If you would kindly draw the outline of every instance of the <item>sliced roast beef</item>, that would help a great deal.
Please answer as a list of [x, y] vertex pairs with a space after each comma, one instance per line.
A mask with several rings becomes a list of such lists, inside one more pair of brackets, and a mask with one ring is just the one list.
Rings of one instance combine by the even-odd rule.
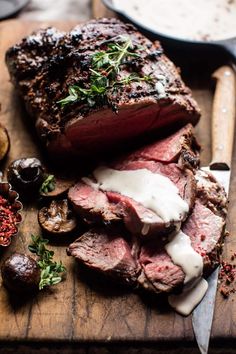
[[[186, 126], [169, 136], [165, 138], [156, 141], [131, 153], [120, 159], [121, 166], [127, 162], [140, 160], [160, 162], [167, 164], [168, 163], [177, 163], [181, 166], [184, 166], [196, 169], [199, 164], [199, 151], [200, 147], [193, 133], [193, 128], [191, 124], [187, 124]], [[115, 165], [119, 166], [119, 159]]]
[[[119, 146], [139, 136], [143, 136], [152, 131], [158, 131], [175, 126], [182, 126], [189, 122], [196, 124], [199, 118], [199, 110], [196, 103], [192, 98], [190, 90], [185, 86], [172, 62], [165, 56], [159, 42], [153, 43], [138, 32], [132, 25], [123, 23], [117, 19], [101, 19], [90, 21], [77, 27], [69, 33], [60, 32], [53, 28], [42, 30], [36, 32], [8, 50], [6, 60], [12, 80], [23, 98], [30, 113], [35, 119], [35, 124], [39, 135], [43, 140], [54, 158], [82, 154], [88, 154], [93, 155], [112, 146]], [[105, 98], [99, 103], [94, 104], [92, 100], [85, 102], [78, 99], [62, 108], [58, 101], [68, 96], [68, 88], [78, 83], [83, 89], [88, 89], [91, 85], [91, 70], [92, 54], [107, 50], [112, 43], [122, 44], [125, 38], [130, 38], [132, 43], [132, 49], [138, 58], [129, 58], [120, 66], [119, 75], [121, 79], [131, 74], [141, 77], [148, 76], [154, 79], [147, 81], [134, 81], [116, 88], [116, 92], [111, 88], [107, 90]]]
[[[223, 235], [225, 220], [221, 217], [215, 214], [198, 200], [197, 199], [192, 213], [182, 227], [183, 232], [190, 237], [193, 249], [203, 257], [204, 267], [204, 274], [208, 275], [210, 270], [214, 269], [215, 265], [219, 262], [219, 250]], [[142, 268], [142, 272], [139, 278], [139, 284], [153, 291], [155, 289], [156, 292], [169, 292], [183, 285], [185, 275], [181, 267], [174, 264], [164, 247], [164, 246], [168, 241], [166, 238], [161, 240], [157, 239], [143, 245], [140, 254], [139, 261]]]
[[167, 242], [167, 238], [160, 240], [160, 238], [152, 242], [146, 244], [142, 246], [139, 259], [140, 264], [142, 268], [142, 272], [138, 279], [139, 285], [146, 289], [151, 290], [157, 292], [169, 292], [179, 286], [182, 286], [184, 281], [185, 275], [183, 271], [179, 266], [174, 264], [170, 257], [165, 250], [164, 246]]
[[215, 214], [198, 199], [197, 199], [192, 213], [186, 222], [183, 226], [183, 232], [187, 234], [190, 237], [193, 248], [203, 257], [205, 269], [206, 273], [213, 269], [218, 262], [219, 264], [219, 253], [224, 233], [225, 222], [225, 218], [222, 217]]
[[[197, 197], [192, 211], [185, 222], [181, 225], [181, 230], [190, 237], [191, 243], [194, 250], [202, 256], [204, 265], [204, 275], [208, 275], [219, 261], [219, 251], [224, 233], [225, 221], [225, 215], [222, 210], [226, 211], [227, 203], [225, 193], [216, 181], [210, 174], [197, 171], [198, 180], [197, 187]], [[157, 293], [162, 292], [171, 292], [181, 288], [184, 282], [185, 274], [180, 266], [174, 264], [172, 260], [165, 250], [165, 246], [168, 241], [168, 235], [164, 235], [144, 241], [138, 235], [134, 235], [131, 239], [132, 245], [129, 244], [130, 253], [136, 265], [135, 278], [138, 287], [139, 286]], [[88, 258], [85, 263], [83, 259], [83, 238], [81, 238], [79, 243], [74, 242], [74, 253], [72, 254], [70, 245], [69, 253], [73, 255], [89, 266], [90, 253], [86, 252]], [[103, 254], [102, 248], [106, 249], [106, 243], [110, 236], [106, 229], [102, 233], [99, 246], [100, 253]], [[107, 235], [108, 239], [103, 244], [104, 233]], [[125, 234], [120, 233], [119, 238], [126, 238]], [[98, 238], [99, 231], [92, 231]], [[166, 169], [169, 165], [161, 165]], [[199, 182], [200, 178], [204, 178], [204, 181]], [[205, 192], [202, 195], [203, 184]], [[135, 161], [131, 161], [131, 166]], [[208, 205], [208, 200], [210, 200], [210, 205]], [[136, 161], [140, 163], [144, 161]], [[149, 161], [153, 164], [155, 162]], [[127, 271], [125, 275], [127, 278]]]
[[70, 245], [67, 251], [68, 255], [74, 256], [81, 262], [90, 268], [131, 284], [135, 283], [139, 269], [139, 265], [134, 259], [131, 254], [131, 247], [124, 237], [121, 236], [118, 231], [107, 229], [95, 229], [97, 230], [92, 230], [84, 234]]
[[[81, 180], [80, 182], [69, 190], [68, 196], [73, 205], [75, 210], [83, 217], [88, 220], [95, 222], [99, 220], [103, 222], [111, 222], [121, 218], [130, 232], [147, 237], [153, 235], [165, 234], [174, 230], [175, 224], [166, 223], [150, 209], [146, 208], [136, 201], [126, 196], [110, 191], [102, 191], [97, 189], [94, 181], [89, 186]], [[186, 201], [191, 209], [194, 203], [196, 190], [196, 185], [194, 177], [190, 170], [183, 171], [175, 164], [164, 165], [158, 162], [148, 161], [133, 161], [122, 166], [121, 170], [131, 170], [146, 169], [152, 172], [167, 176], [178, 187], [180, 196]], [[182, 215], [181, 222], [185, 219], [187, 215]], [[84, 179], [87, 183], [92, 180]], [[149, 219], [148, 226], [145, 220]]]
[[[122, 279], [131, 284], [156, 292], [171, 292], [182, 287], [185, 279], [185, 275], [181, 267], [174, 264], [172, 260], [165, 250], [165, 245], [168, 241], [168, 236], [156, 238], [142, 244], [139, 239], [133, 240], [133, 245], [127, 241], [127, 234], [120, 231], [115, 231], [107, 228], [105, 229], [96, 228], [86, 233], [81, 237], [70, 245], [68, 249], [68, 254], [73, 256], [90, 268], [111, 276], [120, 280]], [[183, 232], [190, 237], [193, 249], [203, 257], [204, 267], [204, 274], [207, 276], [219, 261], [219, 250], [224, 230], [225, 220], [221, 217], [215, 214], [208, 208], [202, 204], [198, 199], [191, 214], [182, 227]], [[139, 251], [133, 252], [134, 247], [137, 248], [137, 240], [139, 247]]]
[[85, 183], [81, 181], [71, 188], [70, 189], [68, 195], [69, 199], [73, 204], [75, 211], [85, 219], [89, 222], [101, 222], [108, 223], [121, 220], [123, 215], [123, 211], [122, 207], [118, 204], [110, 202], [106, 194]]

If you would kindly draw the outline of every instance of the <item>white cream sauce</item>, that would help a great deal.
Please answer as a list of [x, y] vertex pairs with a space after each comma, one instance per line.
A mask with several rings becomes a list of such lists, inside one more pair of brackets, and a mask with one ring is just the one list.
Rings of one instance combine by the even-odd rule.
[[180, 266], [183, 270], [185, 274], [184, 287], [182, 293], [178, 295], [170, 295], [168, 298], [169, 304], [178, 312], [183, 315], [189, 315], [197, 304], [201, 301], [207, 290], [208, 284], [205, 279], [202, 278], [203, 266], [203, 260], [201, 256], [192, 248], [191, 243], [190, 237], [181, 231], [181, 230], [170, 237], [172, 239], [166, 244], [165, 248], [167, 252], [175, 264]]
[[138, 22], [149, 28], [170, 36], [193, 40], [200, 40], [202, 41], [224, 39], [236, 36], [236, 0], [151, 0], [113, 0], [114, 6], [124, 12]]
[[200, 303], [206, 292], [208, 288], [208, 284], [206, 280], [205, 279], [201, 278], [199, 282], [192, 288], [188, 289], [184, 289], [182, 293], [178, 295], [171, 295], [168, 297], [168, 301], [171, 307], [175, 309], [176, 311], [182, 315], [186, 316], [190, 314], [196, 306]]
[[186, 234], [180, 231], [172, 237], [171, 241], [166, 244], [165, 248], [167, 252], [175, 264], [181, 266], [186, 276], [184, 282], [185, 284], [196, 280], [200, 278], [202, 274], [203, 268], [203, 261], [201, 255], [196, 252], [192, 247], [190, 238]]
[[[147, 169], [129, 170], [124, 170], [120, 171], [105, 167], [100, 167], [93, 171], [93, 174], [98, 184], [98, 188], [104, 191], [110, 191], [117, 192], [134, 200], [140, 203], [145, 207], [151, 210], [165, 222], [169, 222], [171, 221], [178, 222], [185, 216], [189, 209], [188, 204], [180, 197], [178, 189], [170, 179], [160, 174], [153, 173]], [[148, 231], [147, 226], [144, 226], [144, 234]], [[145, 224], [149, 224], [150, 220], [144, 220]]]

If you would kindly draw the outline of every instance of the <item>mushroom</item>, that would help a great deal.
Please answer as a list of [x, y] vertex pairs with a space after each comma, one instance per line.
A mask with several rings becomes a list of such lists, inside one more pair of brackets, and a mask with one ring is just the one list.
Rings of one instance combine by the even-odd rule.
[[8, 133], [6, 128], [1, 124], [0, 125], [0, 161], [4, 159], [8, 152], [10, 148], [10, 141]]
[[18, 253], [13, 253], [10, 257], [6, 259], [1, 268], [3, 283], [10, 291], [19, 292], [24, 292], [35, 291], [39, 289], [40, 275], [40, 270], [38, 266], [36, 261], [32, 258], [24, 254]]
[[13, 161], [8, 168], [7, 175], [8, 180], [11, 184], [16, 190], [16, 191], [20, 193], [22, 197], [28, 199], [38, 192], [39, 188], [42, 183], [44, 177], [43, 174], [43, 168], [40, 161], [36, 158], [32, 157], [33, 158], [23, 158]]
[[38, 219], [39, 223], [43, 230], [49, 233], [56, 234], [66, 234], [74, 230], [77, 225], [77, 221], [71, 210], [69, 209], [67, 199], [61, 200], [54, 200], [50, 203], [49, 207], [44, 207], [39, 211], [38, 215]]

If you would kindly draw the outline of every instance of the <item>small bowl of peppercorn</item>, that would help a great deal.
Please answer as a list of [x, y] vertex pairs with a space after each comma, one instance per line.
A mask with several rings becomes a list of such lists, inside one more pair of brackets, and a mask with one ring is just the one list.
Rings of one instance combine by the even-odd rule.
[[11, 185], [7, 182], [0, 182], [0, 246], [7, 246], [11, 243], [11, 238], [17, 234], [18, 230], [18, 226], [22, 219], [20, 212], [23, 207], [22, 203], [18, 199], [19, 195], [16, 191], [12, 190]]

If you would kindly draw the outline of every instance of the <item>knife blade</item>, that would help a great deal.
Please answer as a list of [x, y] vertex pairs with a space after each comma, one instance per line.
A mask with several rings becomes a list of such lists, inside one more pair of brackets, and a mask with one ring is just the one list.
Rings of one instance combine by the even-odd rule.
[[[210, 172], [223, 187], [228, 195], [229, 189], [231, 170], [231, 162], [234, 138], [236, 91], [235, 74], [232, 68], [228, 66], [223, 66], [214, 72], [213, 77], [216, 81], [216, 88], [213, 103], [211, 128], [212, 126], [212, 160], [209, 166], [201, 168], [204, 171]], [[214, 312], [219, 270], [220, 266], [218, 266], [207, 280], [208, 282], [208, 289], [205, 296], [200, 303], [194, 310], [192, 316], [192, 325], [196, 341], [198, 345], [201, 354], [207, 354], [208, 352], [210, 338]]]

